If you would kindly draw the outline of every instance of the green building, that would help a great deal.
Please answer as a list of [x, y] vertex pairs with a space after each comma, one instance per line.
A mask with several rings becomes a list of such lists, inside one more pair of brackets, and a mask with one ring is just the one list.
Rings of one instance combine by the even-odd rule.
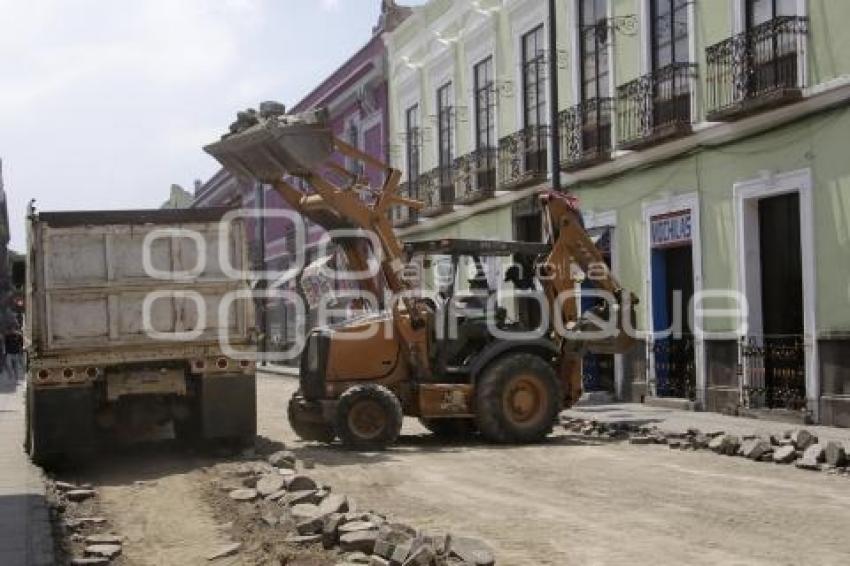
[[579, 197], [587, 226], [597, 237], [621, 283], [640, 297], [638, 322], [643, 344], [625, 356], [588, 358], [585, 371], [586, 388], [608, 391], [620, 399], [685, 405], [707, 410], [810, 418], [819, 423], [850, 426], [850, 38], [841, 31], [850, 18], [850, 1], [818, 0], [557, 0], [558, 137], [549, 128], [548, 2], [544, 0], [481, 0], [474, 2], [429, 1], [386, 39], [390, 64], [391, 160], [405, 172], [405, 190], [427, 203], [419, 215], [397, 209], [393, 218], [405, 238], [482, 237], [540, 240], [543, 224], [535, 196], [549, 185], [548, 156], [554, 142], [560, 144], [563, 185]]

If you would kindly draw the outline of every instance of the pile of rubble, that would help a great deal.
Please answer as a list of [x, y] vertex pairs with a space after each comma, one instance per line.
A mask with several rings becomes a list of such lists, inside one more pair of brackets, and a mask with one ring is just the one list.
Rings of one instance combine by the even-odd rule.
[[257, 559], [256, 550], [279, 544], [289, 547], [321, 550], [335, 565], [408, 566], [489, 566], [495, 564], [492, 551], [483, 543], [474, 539], [443, 534], [430, 534], [391, 520], [380, 513], [359, 510], [353, 500], [319, 483], [304, 472], [313, 467], [312, 463], [298, 460], [292, 452], [284, 450], [273, 453], [266, 459], [218, 464], [206, 470], [211, 476], [210, 488], [214, 506], [221, 507], [239, 524], [231, 531], [238, 542], [229, 542], [208, 556], [211, 561], [245, 552], [243, 559]]
[[64, 556], [72, 566], [104, 566], [115, 562], [122, 554], [123, 537], [110, 532], [107, 519], [97, 513], [97, 491], [89, 484], [78, 485], [61, 481], [49, 481], [47, 487], [47, 496], [57, 537], [60, 544], [60, 556]]
[[570, 432], [593, 438], [627, 441], [635, 445], [663, 444], [672, 449], [689, 450], [709, 450], [722, 455], [743, 457], [755, 461], [782, 464], [795, 464], [797, 468], [817, 471], [821, 470], [850, 477], [850, 461], [842, 444], [834, 441], [820, 443], [816, 436], [804, 429], [787, 431], [781, 436], [762, 437], [757, 435], [738, 436], [721, 431], [703, 432], [696, 429], [689, 429], [684, 432], [663, 431], [656, 426], [645, 426], [619, 422], [610, 423], [574, 418], [562, 418], [562, 425]]

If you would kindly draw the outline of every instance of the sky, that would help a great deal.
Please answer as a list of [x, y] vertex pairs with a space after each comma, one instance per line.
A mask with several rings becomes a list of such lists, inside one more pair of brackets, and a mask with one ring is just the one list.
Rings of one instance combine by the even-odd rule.
[[159, 207], [168, 197], [171, 184], [176, 183], [191, 191], [195, 179], [207, 180], [219, 167], [200, 147], [223, 134], [238, 109], [256, 106], [261, 100], [279, 100], [291, 107], [370, 39], [380, 11], [381, 0], [0, 0], [0, 147], [12, 234], [11, 249], [24, 250], [26, 204], [33, 198], [39, 211]]

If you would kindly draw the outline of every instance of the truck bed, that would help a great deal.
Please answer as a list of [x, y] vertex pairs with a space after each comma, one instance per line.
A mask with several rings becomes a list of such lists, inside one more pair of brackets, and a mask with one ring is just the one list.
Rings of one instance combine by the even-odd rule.
[[121, 361], [172, 358], [218, 346], [220, 334], [235, 344], [244, 344], [254, 317], [251, 300], [231, 300], [230, 293], [250, 288], [243, 271], [248, 260], [242, 219], [234, 220], [227, 231], [220, 228], [229, 208], [171, 210], [43, 212], [30, 218], [27, 292], [30, 296], [27, 335], [31, 358], [70, 357], [95, 354]]

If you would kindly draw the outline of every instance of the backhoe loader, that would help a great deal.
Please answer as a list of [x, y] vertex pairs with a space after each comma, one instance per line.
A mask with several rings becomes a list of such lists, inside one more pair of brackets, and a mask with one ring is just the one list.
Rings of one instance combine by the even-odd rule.
[[[300, 387], [288, 403], [288, 418], [293, 429], [303, 440], [329, 442], [339, 439], [345, 447], [364, 450], [383, 449], [397, 440], [404, 416], [418, 417], [427, 428], [437, 435], [479, 434], [488, 441], [499, 443], [538, 442], [550, 433], [560, 411], [576, 402], [581, 394], [581, 361], [586, 352], [623, 353], [635, 343], [627, 329], [633, 327], [635, 296], [624, 291], [606, 268], [603, 258], [584, 228], [574, 203], [563, 194], [550, 192], [541, 195], [548, 236], [544, 243], [455, 240], [402, 243], [394, 232], [389, 215], [392, 206], [423, 207], [421, 202], [398, 195], [401, 172], [335, 137], [329, 128], [325, 111], [296, 115], [281, 114], [251, 119], [241, 128], [237, 122], [222, 139], [204, 148], [233, 174], [271, 185], [298, 214], [330, 231], [347, 230], [336, 242], [352, 272], [367, 272], [371, 263], [379, 262], [378, 276], [360, 279], [359, 288], [380, 300], [373, 313], [310, 331], [300, 361]], [[537, 333], [510, 319], [487, 267], [513, 260], [504, 277], [519, 292], [534, 294], [542, 302], [544, 323]], [[581, 314], [575, 294], [580, 279], [595, 272], [592, 283], [611, 297], [587, 313]], [[383, 171], [383, 186], [378, 189], [337, 163], [340, 156]], [[442, 287], [426, 294], [422, 286], [423, 275], [434, 271], [434, 257], [445, 267]], [[352, 229], [370, 233], [373, 248], [350, 236]], [[615, 330], [599, 338], [593, 333], [606, 323]], [[462, 258], [472, 277], [463, 281]], [[293, 179], [301, 179], [309, 190], [296, 188]]]

